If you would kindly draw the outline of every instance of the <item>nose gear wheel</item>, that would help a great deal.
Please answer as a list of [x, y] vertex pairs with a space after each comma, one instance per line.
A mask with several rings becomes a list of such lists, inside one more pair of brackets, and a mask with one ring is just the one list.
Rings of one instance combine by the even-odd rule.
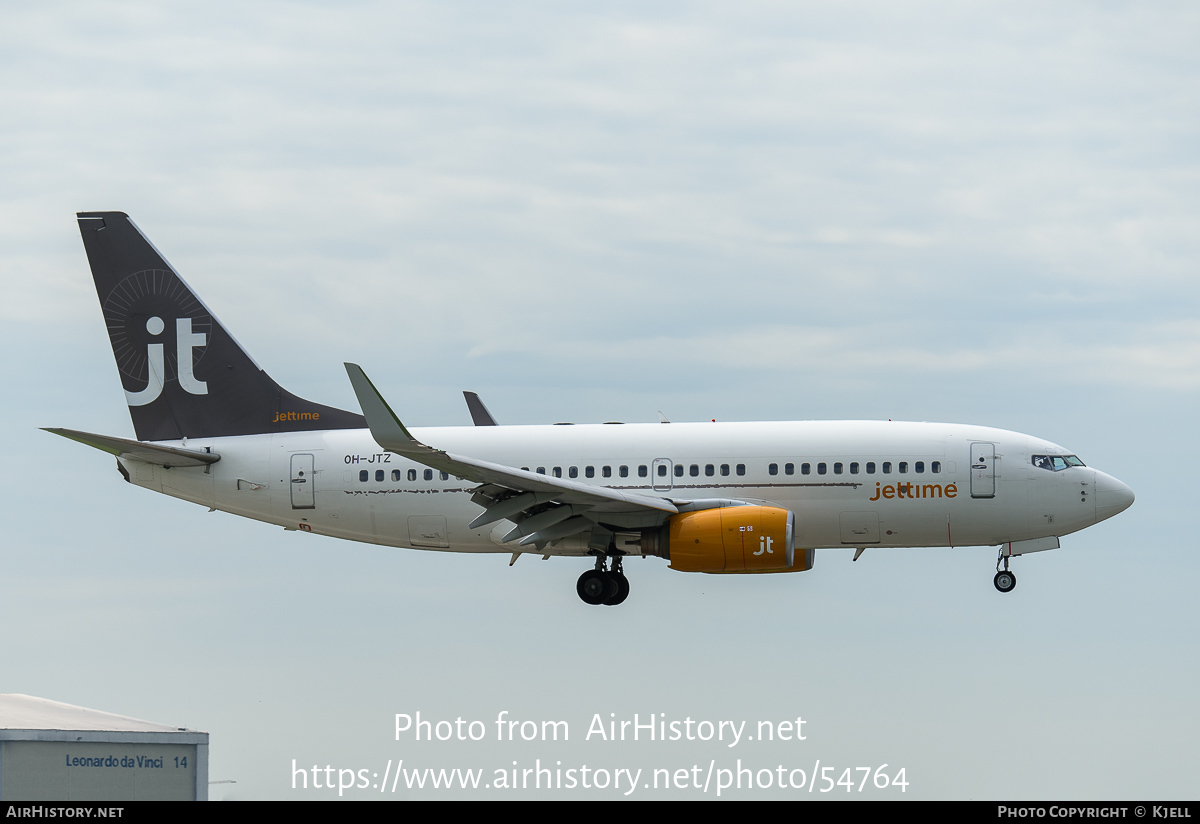
[[997, 573], [994, 578], [994, 584], [996, 589], [1002, 593], [1006, 593], [1012, 591], [1016, 584], [1016, 577], [1012, 572], [1005, 570]]
[[[994, 585], [997, 590], [1002, 593], [1007, 593], [1013, 590], [1016, 585], [1016, 575], [1009, 570], [1009, 565], [1010, 557], [1003, 554], [1002, 548], [997, 561], [997, 572], [994, 578]], [[1004, 570], [1000, 569], [1002, 563]]]

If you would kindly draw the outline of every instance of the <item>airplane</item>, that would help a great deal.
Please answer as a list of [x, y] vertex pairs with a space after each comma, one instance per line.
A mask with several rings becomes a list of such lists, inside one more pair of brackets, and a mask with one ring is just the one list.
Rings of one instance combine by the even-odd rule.
[[499, 426], [475, 393], [464, 393], [475, 426], [408, 428], [359, 365], [345, 365], [362, 414], [306, 401], [282, 388], [253, 360], [124, 212], [80, 212], [77, 217], [137, 440], [56, 428], [49, 431], [115, 455], [120, 475], [136, 486], [293, 530], [388, 546], [440, 551], [512, 554], [510, 566], [524, 553], [587, 559], [593, 564], [577, 579], [577, 594], [587, 605], [620, 605], [631, 591], [622, 563], [630, 556], [663, 557], [675, 571], [721, 574], [799, 573], [813, 569], [816, 548], [854, 549], [856, 562], [867, 548], [997, 546], [995, 589], [1005, 594], [1016, 587], [1010, 558], [1060, 547], [1060, 538], [1118, 514], [1134, 502], [1132, 489], [1053, 442], [985, 426], [887, 421], [711, 422], [632, 424]]

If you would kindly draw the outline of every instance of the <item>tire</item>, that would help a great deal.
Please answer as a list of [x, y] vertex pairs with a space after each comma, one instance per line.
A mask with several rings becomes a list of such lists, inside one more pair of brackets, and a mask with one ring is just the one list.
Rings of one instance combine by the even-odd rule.
[[629, 581], [623, 573], [610, 573], [610, 577], [615, 584], [616, 590], [611, 596], [604, 600], [604, 605], [614, 606], [623, 603], [629, 595], [630, 589]]
[[609, 574], [599, 570], [588, 570], [581, 575], [577, 583], [577, 593], [584, 602], [590, 605], [599, 605], [603, 604], [612, 591], [613, 585], [609, 580]]
[[997, 573], [994, 579], [995, 588], [1002, 593], [1006, 593], [1012, 591], [1016, 585], [1016, 576], [1011, 572], [1006, 570]]

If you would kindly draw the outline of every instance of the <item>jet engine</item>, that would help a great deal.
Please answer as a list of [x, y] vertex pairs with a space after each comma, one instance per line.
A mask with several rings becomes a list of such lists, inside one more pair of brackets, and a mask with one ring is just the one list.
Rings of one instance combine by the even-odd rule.
[[805, 571], [812, 568], [815, 552], [811, 549], [795, 551], [795, 514], [783, 508], [765, 506], [731, 506], [676, 514], [660, 528], [642, 533], [641, 546], [643, 554], [667, 558], [672, 569], [689, 572], [724, 573], [756, 573]]

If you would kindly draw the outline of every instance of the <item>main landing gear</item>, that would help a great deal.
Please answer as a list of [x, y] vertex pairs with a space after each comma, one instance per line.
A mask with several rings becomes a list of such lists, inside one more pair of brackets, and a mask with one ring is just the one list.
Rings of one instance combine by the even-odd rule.
[[626, 599], [630, 591], [630, 585], [622, 569], [622, 555], [613, 556], [611, 572], [607, 567], [608, 555], [598, 555], [595, 568], [582, 574], [577, 583], [577, 592], [584, 602], [591, 605], [618, 605]]
[[[1006, 593], [1012, 591], [1016, 585], [1016, 575], [1009, 571], [1009, 557], [1004, 555], [1002, 550], [997, 562], [997, 572], [994, 578], [994, 585], [997, 590], [1002, 593]], [[1004, 569], [1000, 568], [1002, 562]]]

